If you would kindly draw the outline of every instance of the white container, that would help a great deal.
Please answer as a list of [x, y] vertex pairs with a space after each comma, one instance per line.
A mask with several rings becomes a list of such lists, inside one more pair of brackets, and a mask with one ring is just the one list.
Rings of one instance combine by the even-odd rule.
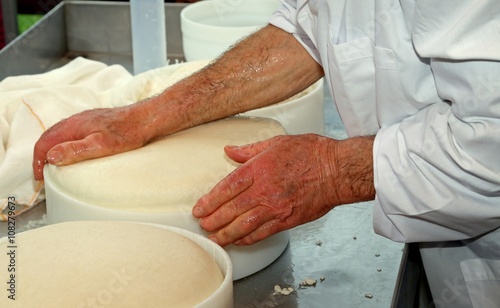
[[[241, 114], [243, 116], [271, 118], [281, 123], [286, 130], [288, 135], [309, 133], [324, 134], [324, 79], [322, 78], [302, 92], [282, 102], [269, 106], [249, 111]], [[162, 86], [156, 90], [159, 92], [164, 87], [172, 84], [186, 77], [209, 64], [209, 60], [200, 60], [171, 65], [155, 71], [151, 71], [142, 77], [146, 80], [154, 78], [158, 78], [158, 82], [152, 84]]]
[[312, 133], [324, 135], [324, 81], [321, 79], [304, 91], [295, 96], [290, 99], [280, 103], [242, 113], [243, 116], [250, 116], [270, 118], [275, 119], [283, 125], [289, 135]]
[[224, 277], [223, 281], [220, 286], [212, 295], [196, 306], [196, 308], [210, 308], [214, 307], [227, 308], [233, 307], [233, 266], [230, 258], [226, 251], [216, 244], [203, 236], [187, 230], [179, 228], [157, 224], [149, 224], [151, 225], [177, 233], [193, 241], [199, 245], [212, 256], [219, 267]]
[[206, 0], [190, 4], [181, 11], [181, 26], [184, 54], [186, 61], [213, 59], [218, 56], [239, 40], [256, 31], [266, 25], [273, 12], [280, 6], [279, 1], [275, 0]]

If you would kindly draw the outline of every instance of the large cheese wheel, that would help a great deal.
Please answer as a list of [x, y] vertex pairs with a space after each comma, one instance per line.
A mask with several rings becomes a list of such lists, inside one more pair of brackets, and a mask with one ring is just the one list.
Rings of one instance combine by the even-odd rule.
[[85, 161], [76, 164], [61, 167], [49, 166], [48, 171], [52, 184], [61, 192], [85, 203], [110, 208], [135, 212], [188, 212], [199, 198], [210, 191], [213, 186], [236, 168], [238, 164], [228, 158], [224, 152], [224, 145], [242, 145], [266, 139], [281, 134], [285, 134], [284, 128], [275, 120], [259, 118], [233, 117], [194, 127], [155, 141], [141, 148], [128, 152], [106, 157]]
[[[1, 269], [7, 276], [2, 275], [4, 285], [13, 290], [12, 294], [4, 291], [0, 299], [0, 307], [165, 307], [192, 307], [206, 299], [219, 288], [223, 280], [223, 276], [213, 257], [193, 241], [177, 233], [152, 225], [123, 222], [71, 222], [52, 225], [18, 234], [15, 238], [15, 249], [11, 248], [7, 238], [0, 239], [0, 250], [3, 256], [0, 260]], [[5, 253], [15, 251], [12, 257]], [[7, 273], [8, 268], [15, 269]], [[7, 297], [13, 295], [15, 300]]]

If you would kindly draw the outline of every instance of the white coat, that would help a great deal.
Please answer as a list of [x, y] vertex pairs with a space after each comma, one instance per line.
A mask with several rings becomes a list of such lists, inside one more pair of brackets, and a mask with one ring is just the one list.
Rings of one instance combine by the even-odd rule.
[[[440, 0], [377, 0], [373, 1], [353, 0], [283, 0], [281, 8], [271, 18], [271, 23], [293, 34], [304, 47], [323, 67], [336, 104], [349, 136], [376, 134], [373, 153], [376, 194], [374, 217], [374, 228], [377, 233], [399, 242], [415, 242], [466, 241], [453, 243], [470, 252], [460, 255], [466, 259], [457, 260], [456, 270], [461, 272], [460, 280], [437, 277], [438, 282], [430, 282], [436, 306], [466, 306], [483, 307], [485, 303], [500, 304], [500, 231], [494, 231], [500, 227], [500, 0]], [[489, 241], [486, 250], [497, 253], [481, 254], [482, 244], [477, 244], [487, 232]], [[439, 244], [428, 244], [423, 257], [441, 249]], [[458, 291], [449, 287], [449, 283], [467, 286]], [[473, 287], [482, 281], [490, 287]], [[482, 294], [487, 288], [494, 292]]]

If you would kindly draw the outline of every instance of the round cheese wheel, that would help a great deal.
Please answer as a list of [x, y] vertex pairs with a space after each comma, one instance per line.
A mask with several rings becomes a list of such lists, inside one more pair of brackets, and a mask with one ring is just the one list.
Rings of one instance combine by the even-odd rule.
[[191, 128], [155, 141], [139, 149], [111, 156], [86, 161], [62, 167], [48, 166], [48, 174], [52, 183], [61, 192], [88, 204], [110, 208], [135, 212], [182, 212], [189, 211], [199, 198], [210, 191], [215, 185], [239, 165], [227, 157], [224, 152], [224, 145], [242, 145], [260, 141], [286, 132], [280, 123], [275, 120], [260, 118], [232, 117]]
[[[7, 307], [11, 304], [16, 304], [20, 307], [193, 307], [213, 294], [220, 286], [223, 280], [223, 276], [213, 257], [193, 241], [177, 233], [151, 225], [127, 222], [90, 222], [70, 222], [51, 225], [18, 234], [15, 239], [16, 249], [12, 248], [6, 237], [0, 240], [0, 250], [4, 255], [0, 260], [1, 267], [5, 272], [9, 268], [14, 268], [8, 274], [7, 287], [13, 289], [0, 297], [0, 307]], [[5, 258], [5, 254], [14, 251], [13, 255]], [[11, 294], [15, 299], [9, 298]]]

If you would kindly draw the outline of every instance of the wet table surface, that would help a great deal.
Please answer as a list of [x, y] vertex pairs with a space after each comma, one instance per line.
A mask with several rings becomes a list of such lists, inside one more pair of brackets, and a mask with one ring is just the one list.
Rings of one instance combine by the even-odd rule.
[[[390, 308], [402, 256], [403, 244], [393, 242], [375, 234], [372, 227], [373, 201], [337, 207], [325, 216], [315, 221], [290, 230], [290, 241], [288, 246], [280, 257], [266, 268], [248, 277], [235, 281], [234, 286], [235, 307], [386, 307]], [[327, 90], [325, 90], [325, 135], [341, 139], [346, 137], [344, 131]], [[45, 225], [45, 205], [42, 203], [17, 218], [17, 232]], [[295, 290], [289, 295], [275, 294], [275, 285], [282, 287], [290, 287]], [[312, 279], [317, 281], [315, 286], [301, 287], [300, 283], [306, 279]], [[0, 237], [5, 236], [7, 232], [7, 224], [0, 221]]]

